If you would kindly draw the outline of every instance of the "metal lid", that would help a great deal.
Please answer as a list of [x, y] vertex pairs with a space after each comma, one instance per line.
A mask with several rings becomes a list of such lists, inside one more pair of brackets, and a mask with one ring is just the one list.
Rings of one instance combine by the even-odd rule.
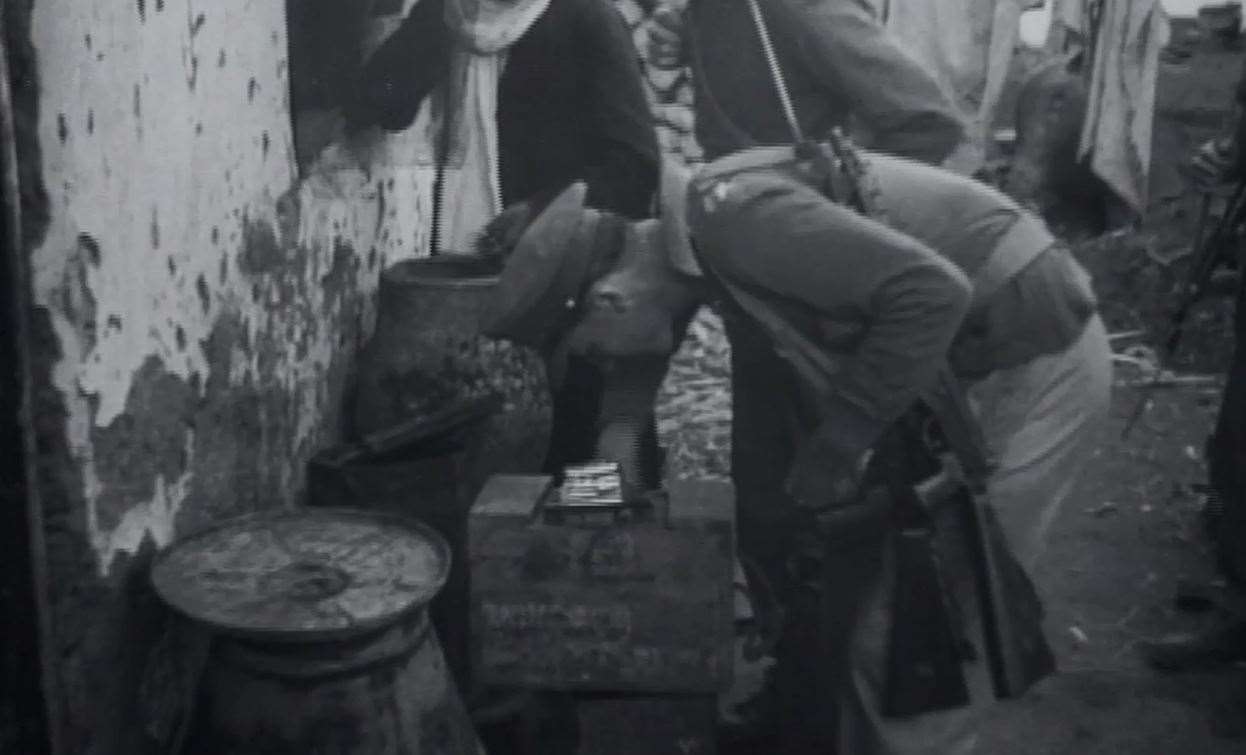
[[234, 519], [180, 542], [159, 556], [151, 571], [154, 589], [167, 604], [188, 617], [225, 633], [272, 640], [311, 641], [344, 638], [381, 628], [430, 601], [445, 582], [450, 563], [449, 547], [443, 537], [425, 525], [403, 518], [363, 511], [319, 508], [254, 514]]

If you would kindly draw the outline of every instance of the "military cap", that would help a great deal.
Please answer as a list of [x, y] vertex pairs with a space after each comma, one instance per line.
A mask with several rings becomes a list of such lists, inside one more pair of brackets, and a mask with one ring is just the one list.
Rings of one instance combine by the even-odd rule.
[[601, 212], [584, 207], [587, 188], [584, 182], [575, 182], [562, 192], [530, 223], [506, 261], [484, 316], [483, 331], [488, 336], [507, 339], [537, 347], [548, 346], [555, 335], [569, 326], [579, 302], [593, 257], [593, 247]]

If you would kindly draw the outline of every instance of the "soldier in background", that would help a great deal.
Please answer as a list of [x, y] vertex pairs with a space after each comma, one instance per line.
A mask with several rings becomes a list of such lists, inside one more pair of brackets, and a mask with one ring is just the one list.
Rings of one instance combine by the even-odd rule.
[[[1246, 300], [1246, 288], [1239, 279], [1234, 318], [1234, 349], [1215, 427], [1206, 444], [1210, 490], [1205, 510], [1209, 532], [1216, 546], [1221, 567], [1240, 595], [1246, 583]], [[1202, 633], [1175, 636], [1142, 645], [1143, 654], [1151, 665], [1162, 670], [1179, 670], [1246, 660], [1246, 615], [1241, 607], [1246, 601], [1239, 598], [1237, 610], [1230, 613], [1223, 622]], [[1222, 194], [1231, 182], [1246, 182], [1246, 64], [1245, 60], [1234, 98], [1233, 114], [1226, 132], [1200, 146], [1190, 163], [1192, 183], [1200, 192]], [[1234, 248], [1240, 274], [1242, 249]]]

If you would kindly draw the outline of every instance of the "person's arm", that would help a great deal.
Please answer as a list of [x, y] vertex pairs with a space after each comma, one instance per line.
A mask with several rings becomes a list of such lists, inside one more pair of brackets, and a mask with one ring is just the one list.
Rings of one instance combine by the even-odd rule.
[[777, 24], [785, 25], [787, 35], [796, 40], [802, 57], [812, 72], [830, 89], [846, 96], [850, 110], [865, 122], [875, 140], [874, 149], [937, 165], [942, 163], [967, 136], [962, 119], [935, 79], [917, 61], [898, 46], [894, 37], [877, 21], [869, 4], [861, 0], [774, 0], [765, 6]]
[[902, 414], [935, 377], [970, 305], [971, 287], [964, 274], [949, 261], [915, 239], [826, 201], [820, 193], [786, 179], [758, 174], [746, 180], [720, 181], [689, 201], [689, 221], [699, 249], [714, 270], [745, 287], [798, 304], [817, 317], [859, 328], [859, 341], [842, 357], [842, 369], [832, 377], [822, 411], [830, 420], [816, 435], [849, 458], [871, 447], [886, 426]]
[[445, 76], [449, 66], [452, 41], [443, 19], [444, 0], [418, 0], [398, 29], [390, 35], [364, 64], [343, 109], [347, 131], [354, 132], [373, 126], [392, 131], [403, 130], [412, 124], [424, 99]]
[[645, 95], [639, 58], [622, 17], [606, 0], [579, 0], [581, 11], [578, 26], [581, 53], [588, 71], [585, 117], [594, 136], [593, 161], [585, 167], [583, 177], [588, 185], [587, 204], [592, 207], [612, 211], [633, 219], [649, 217], [659, 177], [659, 150], [653, 117]]

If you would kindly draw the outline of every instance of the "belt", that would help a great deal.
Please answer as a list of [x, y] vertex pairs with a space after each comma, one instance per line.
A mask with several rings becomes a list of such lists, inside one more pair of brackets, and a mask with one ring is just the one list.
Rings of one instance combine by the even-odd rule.
[[975, 311], [986, 305], [1002, 286], [1015, 277], [1057, 243], [1051, 233], [1041, 221], [1024, 214], [1003, 234], [984, 263], [971, 277], [973, 288], [971, 311]]
[[[692, 179], [698, 190], [703, 190], [706, 184], [730, 178], [745, 172], [770, 169], [784, 170], [797, 168], [803, 164], [809, 164], [809, 160], [797, 156], [793, 145], [766, 145], [746, 148], [729, 154], [702, 165]], [[832, 169], [826, 179], [830, 185], [831, 200], [839, 202], [852, 195], [854, 190], [848, 178], [843, 172], [840, 160], [836, 157], [830, 144], [824, 142], [817, 145], [825, 153]]]
[[766, 168], [784, 167], [797, 161], [793, 145], [772, 145], [747, 148], [729, 154], [702, 165], [693, 178], [698, 182], [726, 178], [744, 171]]

